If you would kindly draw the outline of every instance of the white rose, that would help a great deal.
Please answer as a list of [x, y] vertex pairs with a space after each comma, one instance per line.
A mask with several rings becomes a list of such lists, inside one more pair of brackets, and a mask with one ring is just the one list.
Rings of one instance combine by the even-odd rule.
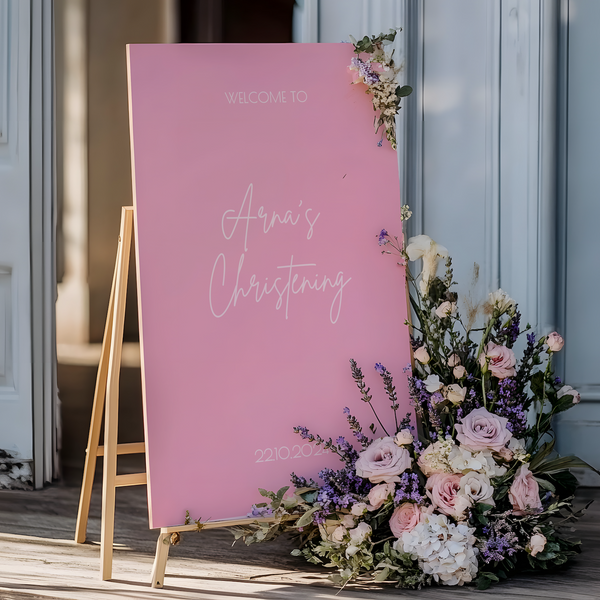
[[445, 301], [437, 307], [436, 311], [435, 309], [435, 314], [441, 319], [455, 314], [456, 310], [456, 303], [450, 303], [449, 301]]
[[359, 502], [354, 504], [351, 509], [351, 514], [355, 516], [361, 516], [366, 512], [368, 507], [366, 503], [362, 502]]
[[399, 446], [408, 445], [413, 443], [414, 439], [413, 435], [409, 429], [404, 429], [397, 433], [394, 439], [395, 443]]
[[575, 390], [569, 385], [565, 385], [558, 391], [557, 396], [559, 399], [566, 395], [569, 395], [573, 397], [573, 404], [578, 404], [581, 399], [580, 393]]
[[439, 390], [443, 387], [443, 383], [440, 380], [438, 375], [434, 375], [432, 374], [427, 377], [424, 381], [425, 386], [428, 392], [432, 394]]
[[480, 503], [492, 505], [495, 505], [493, 498], [494, 489], [489, 479], [485, 474], [472, 471], [464, 474], [460, 481], [460, 492], [469, 498], [475, 503]]
[[349, 530], [350, 537], [353, 544], [356, 545], [361, 544], [371, 534], [372, 530], [370, 526], [364, 522], [360, 522], [356, 528]]
[[331, 533], [330, 537], [330, 541], [337, 543], [342, 543], [347, 531], [347, 530], [344, 526], [340, 525]]
[[430, 360], [430, 357], [425, 346], [422, 346], [418, 348], [418, 349], [414, 351], [413, 355], [416, 360], [423, 364], [427, 364]]
[[464, 366], [460, 365], [454, 367], [453, 371], [454, 377], [458, 379], [462, 379], [466, 374], [466, 370]]
[[538, 553], [543, 551], [545, 547], [547, 540], [544, 535], [540, 534], [534, 534], [531, 538], [526, 548], [530, 551], [531, 555], [535, 557]]
[[457, 384], [451, 384], [445, 388], [445, 393], [444, 395], [452, 404], [457, 405], [464, 401], [466, 395], [467, 389], [462, 387]]

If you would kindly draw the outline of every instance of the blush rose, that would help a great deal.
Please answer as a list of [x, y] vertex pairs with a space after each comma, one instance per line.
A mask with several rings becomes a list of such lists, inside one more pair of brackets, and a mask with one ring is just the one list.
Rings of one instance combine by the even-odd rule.
[[499, 452], [503, 449], [512, 436], [512, 434], [507, 428], [508, 419], [491, 413], [482, 407], [474, 410], [461, 419], [461, 423], [454, 425], [457, 432], [457, 439], [460, 443], [475, 451], [490, 449]]
[[439, 512], [457, 519], [463, 519], [465, 510], [471, 503], [470, 499], [459, 493], [461, 480], [462, 476], [458, 474], [450, 474], [442, 473], [433, 475], [427, 480], [426, 489], [426, 493]]
[[368, 498], [370, 505], [368, 508], [369, 512], [375, 510], [381, 507], [395, 491], [395, 487], [394, 483], [382, 483], [372, 488], [368, 494]]
[[394, 510], [390, 518], [389, 525], [393, 535], [397, 538], [401, 538], [403, 531], [411, 531], [420, 521], [421, 512], [417, 504], [405, 502]]
[[355, 465], [357, 475], [361, 477], [369, 479], [372, 483], [391, 483], [400, 481], [399, 475], [411, 467], [411, 460], [409, 452], [405, 448], [397, 446], [392, 437], [385, 437], [374, 441], [370, 446], [360, 453]]
[[516, 372], [515, 368], [516, 362], [516, 358], [514, 353], [511, 349], [504, 346], [489, 342], [485, 347], [479, 358], [479, 362], [482, 368], [487, 364], [488, 369], [493, 375], [499, 379], [503, 379], [515, 376]]
[[521, 516], [521, 515], [534, 514], [540, 512], [542, 508], [542, 504], [539, 495], [539, 486], [533, 475], [529, 469], [527, 464], [523, 464], [518, 470], [509, 491], [509, 499], [513, 507], [513, 514]]
[[557, 332], [553, 332], [548, 335], [546, 339], [546, 343], [550, 352], [557, 352], [561, 350], [564, 345], [564, 339]]

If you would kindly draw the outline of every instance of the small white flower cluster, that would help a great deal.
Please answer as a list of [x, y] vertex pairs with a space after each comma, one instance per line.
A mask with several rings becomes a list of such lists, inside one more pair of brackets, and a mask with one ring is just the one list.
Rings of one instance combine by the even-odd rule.
[[394, 549], [408, 553], [414, 559], [418, 559], [419, 565], [425, 574], [432, 575], [436, 582], [440, 581], [445, 585], [462, 585], [473, 580], [477, 574], [477, 555], [479, 551], [475, 546], [476, 539], [474, 535], [475, 529], [463, 524], [454, 525], [445, 515], [438, 514], [424, 515], [420, 523], [410, 531], [405, 531], [402, 535], [394, 544]]

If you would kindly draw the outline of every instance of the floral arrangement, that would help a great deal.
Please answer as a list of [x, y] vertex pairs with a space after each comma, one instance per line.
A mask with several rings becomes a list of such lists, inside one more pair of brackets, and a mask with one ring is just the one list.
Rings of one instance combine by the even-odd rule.
[[[293, 494], [285, 486], [276, 493], [260, 490], [266, 501], [252, 507], [251, 516], [264, 518], [233, 531], [248, 544], [270, 540], [282, 533], [292, 533], [300, 546], [292, 553], [314, 563], [338, 569], [332, 579], [341, 586], [360, 577], [395, 581], [399, 587], [417, 588], [434, 583], [445, 585], [477, 584], [480, 590], [521, 570], [555, 569], [580, 551], [580, 543], [564, 534], [583, 511], [575, 512], [572, 499], [578, 482], [568, 468], [590, 466], [574, 456], [559, 457], [554, 450], [553, 416], [576, 405], [581, 396], [552, 373], [552, 359], [565, 343], [556, 331], [538, 338], [528, 325], [522, 329], [518, 304], [499, 288], [477, 307], [466, 301], [459, 304], [449, 252], [424, 234], [410, 239], [407, 248], [383, 229], [378, 236], [383, 253], [400, 255], [411, 289], [410, 301], [416, 320], [410, 334], [415, 365], [406, 367], [409, 392], [416, 419], [415, 427], [410, 413], [398, 421], [399, 404], [392, 376], [381, 363], [374, 364], [392, 406], [394, 429], [387, 430], [377, 414], [361, 368], [351, 359], [351, 372], [363, 401], [372, 407], [376, 422], [366, 432], [348, 408], [343, 409], [354, 440], [323, 438], [300, 426], [293, 429], [304, 439], [337, 454], [343, 466], [338, 470], [323, 468], [316, 481], [292, 473]], [[423, 259], [420, 276], [413, 278], [407, 263]], [[518, 338], [527, 335], [520, 359], [515, 352]], [[484, 327], [474, 328], [478, 313], [484, 315]], [[437, 275], [439, 261], [445, 260], [445, 273]], [[403, 207], [403, 221], [411, 215], [407, 207]]]
[[[367, 86], [366, 93], [373, 96], [373, 110], [379, 113], [374, 117], [374, 125], [376, 134], [383, 125], [385, 135], [394, 150], [397, 146], [396, 138], [395, 117], [400, 109], [401, 98], [412, 94], [412, 88], [408, 85], [400, 86], [397, 81], [397, 76], [401, 69], [395, 66], [393, 58], [393, 51], [387, 54], [384, 48], [394, 42], [396, 34], [399, 29], [390, 29], [388, 34], [381, 34], [370, 38], [366, 35], [360, 42], [350, 35], [356, 56], [352, 58], [349, 68], [354, 76], [353, 84], [363, 84]], [[383, 135], [378, 145], [382, 145]]]

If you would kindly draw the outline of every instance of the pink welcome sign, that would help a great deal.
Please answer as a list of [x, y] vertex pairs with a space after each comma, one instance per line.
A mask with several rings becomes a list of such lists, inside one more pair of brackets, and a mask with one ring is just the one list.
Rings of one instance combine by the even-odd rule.
[[349, 358], [359, 361], [384, 424], [394, 421], [374, 362], [381, 362], [394, 374], [403, 414], [409, 410], [404, 369], [410, 359], [403, 272], [392, 256], [382, 256], [376, 238], [382, 226], [400, 233], [400, 201], [396, 153], [373, 134], [371, 98], [351, 84], [347, 68], [353, 52], [351, 44], [291, 45], [133, 45], [128, 50], [144, 400], [151, 528], [183, 524], [186, 509], [195, 519], [214, 520], [245, 516], [253, 503], [262, 501], [257, 488], [277, 489], [288, 484], [290, 472], [315, 477], [321, 468], [339, 464], [335, 457], [304, 441], [291, 430], [299, 424], [324, 437], [351, 436], [342, 409], [347, 406], [367, 427], [374, 419], [351, 378]]

